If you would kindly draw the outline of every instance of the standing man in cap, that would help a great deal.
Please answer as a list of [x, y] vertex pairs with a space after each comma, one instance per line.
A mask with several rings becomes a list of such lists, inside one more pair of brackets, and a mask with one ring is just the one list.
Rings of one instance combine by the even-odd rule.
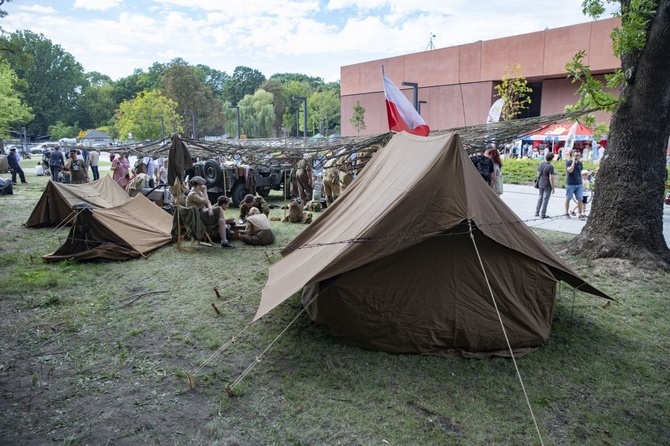
[[8, 157], [8, 163], [10, 168], [11, 174], [11, 180], [13, 184], [17, 184], [16, 179], [17, 173], [18, 173], [22, 184], [27, 184], [25, 177], [24, 171], [22, 169], [20, 165], [20, 160], [15, 148], [11, 148], [10, 153]]
[[84, 160], [78, 158], [77, 149], [70, 149], [70, 156], [64, 170], [70, 172], [70, 182], [73, 184], [81, 184], [89, 182], [88, 172], [88, 168]]

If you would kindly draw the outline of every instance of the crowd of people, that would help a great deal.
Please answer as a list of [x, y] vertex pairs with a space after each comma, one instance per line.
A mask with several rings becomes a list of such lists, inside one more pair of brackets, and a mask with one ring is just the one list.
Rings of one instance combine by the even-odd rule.
[[[575, 216], [581, 219], [587, 218], [586, 211], [586, 206], [592, 198], [594, 187], [594, 177], [598, 170], [597, 168], [592, 171], [585, 170], [582, 163], [584, 151], [590, 151], [590, 146], [584, 147], [575, 147], [567, 154], [565, 162], [566, 176], [566, 193], [564, 205], [565, 209], [564, 217], [569, 218]], [[547, 208], [550, 197], [555, 193], [556, 185], [556, 170], [552, 163], [556, 157], [553, 151], [545, 149], [542, 162], [538, 166], [535, 184], [539, 194], [536, 205], [535, 216], [543, 219], [547, 218]], [[503, 192], [502, 156], [496, 147], [492, 146], [485, 150], [480, 148], [470, 158], [483, 180], [500, 196]], [[514, 146], [507, 145], [505, 151], [509, 155], [514, 154]], [[559, 150], [559, 162], [563, 153], [562, 146]], [[598, 146], [600, 150], [599, 157], [603, 156], [604, 150]], [[523, 149], [530, 151], [530, 147]]]

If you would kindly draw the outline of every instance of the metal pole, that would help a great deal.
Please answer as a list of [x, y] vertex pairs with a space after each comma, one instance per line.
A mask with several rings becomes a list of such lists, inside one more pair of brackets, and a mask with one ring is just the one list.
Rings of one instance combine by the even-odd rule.
[[303, 97], [304, 111], [304, 117], [303, 115], [304, 121], [304, 136], [306, 139], [307, 135], [307, 98], [305, 97]]
[[[299, 100], [303, 102], [304, 110], [304, 131], [303, 133], [305, 138], [307, 135], [307, 97], [303, 96], [292, 96], [292, 100]], [[296, 115], [297, 113], [297, 122], [299, 122], [299, 110], [298, 108]], [[297, 130], [297, 136], [299, 136], [299, 125], [297, 125], [298, 129]]]
[[230, 106], [230, 109], [234, 109], [236, 110], [237, 122], [237, 137], [238, 141], [240, 139], [241, 129], [240, 111], [239, 106]]
[[197, 139], [196, 124], [195, 116], [195, 112], [193, 111], [191, 111], [192, 120], [193, 132], [193, 139]]
[[414, 82], [404, 82], [403, 80], [402, 85], [411, 86], [413, 89], [413, 104], [414, 108], [418, 111], [419, 110], [418, 91], [418, 83]]
[[241, 131], [241, 126], [240, 111], [239, 106], [236, 107], [237, 115], [237, 139], [240, 139]]

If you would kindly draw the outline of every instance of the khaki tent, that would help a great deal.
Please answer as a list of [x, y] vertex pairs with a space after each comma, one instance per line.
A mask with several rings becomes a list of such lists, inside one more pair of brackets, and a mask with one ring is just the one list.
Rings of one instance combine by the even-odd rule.
[[74, 216], [73, 207], [82, 202], [88, 203], [93, 208], [109, 208], [118, 206], [130, 200], [125, 192], [113, 179], [111, 175], [106, 175], [100, 179], [89, 183], [81, 184], [66, 184], [49, 181], [41, 197], [26, 223], [26, 227], [40, 227], [61, 224]]
[[311, 318], [337, 336], [354, 345], [394, 352], [407, 352], [484, 357], [495, 355], [508, 356], [509, 352], [479, 259], [483, 264], [515, 355], [522, 355], [542, 345], [550, 334], [557, 281], [561, 280], [585, 292], [607, 298], [603, 293], [588, 284], [548, 248], [527, 227], [482, 180], [462, 147], [460, 138], [453, 134], [424, 138], [401, 133], [394, 136], [386, 147], [378, 151], [360, 175], [325, 213], [297, 237], [283, 252], [285, 258], [272, 266], [255, 319], [259, 318], [304, 287], [302, 300]]
[[156, 205], [144, 196], [140, 194], [126, 203], [116, 207], [104, 209], [94, 209], [90, 208], [79, 210], [64, 244], [53, 253], [43, 256], [44, 261], [51, 262], [69, 259], [76, 259], [80, 260], [98, 258], [117, 260], [123, 260], [138, 257], [171, 242], [172, 216]]

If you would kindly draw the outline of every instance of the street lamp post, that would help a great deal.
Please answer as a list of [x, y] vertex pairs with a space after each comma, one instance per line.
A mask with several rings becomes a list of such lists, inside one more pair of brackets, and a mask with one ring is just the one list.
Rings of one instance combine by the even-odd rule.
[[305, 138], [307, 135], [307, 98], [304, 96], [292, 96], [292, 100], [301, 101], [303, 102], [304, 110], [303, 120], [304, 124], [304, 130], [303, 134]]
[[237, 113], [237, 138], [239, 141], [240, 137], [241, 129], [240, 112], [239, 105], [237, 106], [231, 106], [230, 109], [236, 109]]
[[194, 111], [185, 111], [184, 114], [188, 116], [189, 112], [192, 119], [192, 138], [195, 139], [197, 138], [196, 126], [195, 113]]
[[165, 117], [161, 116], [156, 119], [160, 119], [161, 123], [161, 139], [165, 139], [165, 133], [164, 118]]
[[401, 85], [410, 86], [413, 88], [413, 103], [414, 109], [418, 111], [419, 110], [418, 91], [418, 83], [414, 82], [407, 82], [403, 81]]

